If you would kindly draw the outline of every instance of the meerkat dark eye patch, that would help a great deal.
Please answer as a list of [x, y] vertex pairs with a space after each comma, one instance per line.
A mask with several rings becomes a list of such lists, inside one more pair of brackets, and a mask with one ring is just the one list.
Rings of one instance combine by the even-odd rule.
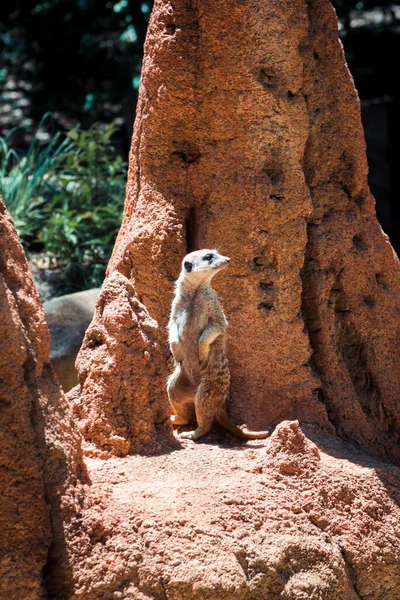
[[214, 256], [214, 255], [210, 253], [211, 254], [206, 254], [203, 258], [203, 260], [208, 261], [209, 261], [209, 262], [213, 260]]
[[187, 272], [191, 272], [193, 268], [193, 266], [191, 262], [187, 261], [184, 262], [184, 267]]

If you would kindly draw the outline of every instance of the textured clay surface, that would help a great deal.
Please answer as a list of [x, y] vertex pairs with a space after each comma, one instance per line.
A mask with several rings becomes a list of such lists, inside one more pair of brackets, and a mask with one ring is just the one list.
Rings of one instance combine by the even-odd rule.
[[[0, 396], [1, 408], [0, 415], [1, 437], [0, 456], [1, 494], [0, 529], [0, 597], [12, 600], [23, 598], [29, 600], [41, 597], [42, 590], [41, 575], [51, 541], [49, 512], [45, 497], [44, 485], [42, 477], [42, 461], [36, 443], [36, 433], [32, 423], [37, 397], [37, 386], [41, 373], [45, 367], [43, 357], [48, 354], [50, 345], [49, 336], [42, 336], [46, 329], [44, 314], [36, 314], [39, 303], [33, 281], [26, 277], [27, 265], [23, 251], [10, 217], [0, 199], [0, 336], [1, 340], [0, 367]], [[44, 344], [38, 343], [42, 337]]]
[[172, 430], [167, 412], [168, 404], [165, 388], [167, 374], [165, 353], [160, 350], [160, 335], [157, 324], [149, 315], [144, 305], [137, 299], [131, 282], [120, 273], [115, 272], [104, 282], [96, 303], [95, 313], [91, 324], [87, 331], [76, 362], [80, 383], [67, 395], [74, 408], [74, 414], [86, 443], [85, 448], [88, 453], [97, 453], [104, 457], [111, 454], [122, 456], [135, 451], [155, 452], [165, 445], [173, 443]]
[[375, 456], [367, 454], [311, 426], [301, 429], [298, 423], [285, 421], [279, 424], [270, 439], [240, 443], [220, 432], [211, 434], [204, 442], [187, 442], [180, 450], [156, 456], [131, 456], [107, 459], [85, 458], [90, 484], [80, 516], [80, 529], [72, 532], [70, 545], [73, 588], [62, 597], [77, 600], [304, 600], [397, 600], [400, 583], [400, 469]]
[[357, 440], [396, 461], [400, 460], [398, 399], [400, 394], [400, 271], [399, 262], [375, 217], [374, 202], [367, 185], [367, 163], [357, 95], [343, 56], [334, 12], [327, 0], [259, 1], [250, 3], [225, 0], [198, 2], [157, 0], [154, 7], [147, 37], [137, 116], [132, 146], [124, 219], [108, 272], [119, 271], [132, 281], [138, 298], [164, 333], [181, 259], [187, 251], [203, 247], [217, 247], [232, 259], [229, 271], [214, 281], [229, 321], [229, 341], [232, 382], [229, 406], [233, 421], [261, 429], [291, 417], [313, 423]]
[[79, 510], [82, 487], [80, 479], [84, 480], [84, 468], [80, 458], [80, 442], [74, 430], [62, 392], [50, 364], [50, 338], [40, 300], [34, 285], [23, 250], [9, 215], [0, 198], [0, 336], [1, 340], [0, 367], [0, 423], [1, 435], [0, 458], [0, 598], [11, 600], [37, 600], [46, 597], [43, 575], [50, 581], [56, 563], [58, 584], [69, 568], [65, 536]]

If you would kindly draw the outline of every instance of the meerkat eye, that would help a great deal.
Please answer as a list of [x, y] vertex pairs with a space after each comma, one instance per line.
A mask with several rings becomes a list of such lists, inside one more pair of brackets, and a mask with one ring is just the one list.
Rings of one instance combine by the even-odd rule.
[[184, 267], [187, 272], [191, 272], [193, 268], [193, 266], [191, 262], [187, 261], [184, 262]]
[[213, 260], [214, 256], [213, 254], [209, 253], [210, 254], [206, 254], [203, 258], [203, 260], [211, 262]]

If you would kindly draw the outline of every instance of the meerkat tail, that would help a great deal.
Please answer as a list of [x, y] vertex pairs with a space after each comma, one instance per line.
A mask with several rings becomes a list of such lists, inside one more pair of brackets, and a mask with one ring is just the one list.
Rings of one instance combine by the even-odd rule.
[[220, 409], [215, 416], [216, 421], [223, 427], [228, 431], [237, 437], [244, 439], [262, 439], [266, 438], [270, 435], [270, 431], [251, 431], [246, 429], [242, 429], [232, 423], [229, 418], [224, 409]]

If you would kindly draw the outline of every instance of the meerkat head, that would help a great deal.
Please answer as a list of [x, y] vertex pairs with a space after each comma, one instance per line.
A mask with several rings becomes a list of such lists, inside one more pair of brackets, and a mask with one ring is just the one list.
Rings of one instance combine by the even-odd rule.
[[215, 274], [225, 268], [230, 263], [230, 258], [222, 255], [216, 250], [205, 249], [192, 252], [185, 257], [182, 262], [182, 268], [180, 278], [191, 282], [200, 284], [206, 281], [210, 281]]

